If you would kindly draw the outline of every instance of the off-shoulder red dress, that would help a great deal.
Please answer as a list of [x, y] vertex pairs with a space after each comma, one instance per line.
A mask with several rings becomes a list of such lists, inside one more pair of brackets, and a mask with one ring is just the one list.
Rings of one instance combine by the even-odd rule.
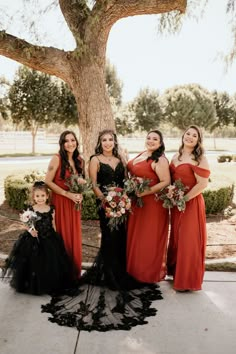
[[[52, 203], [55, 207], [55, 220], [57, 232], [62, 236], [67, 253], [71, 260], [73, 268], [72, 271], [72, 276], [75, 278], [79, 278], [81, 273], [82, 255], [82, 243], [81, 220], [81, 213], [79, 209], [78, 212], [75, 208], [74, 202], [66, 197], [52, 192]], [[69, 189], [65, 184], [65, 180], [67, 178], [70, 176], [70, 171], [66, 168], [65, 179], [60, 179], [62, 178], [60, 177], [61, 167], [61, 159], [59, 154], [58, 156], [60, 160], [59, 166], [56, 172], [53, 182], [65, 190]]]
[[[187, 202], [185, 212], [180, 212], [175, 206], [171, 211], [171, 229], [168, 250], [167, 261], [168, 275], [173, 275], [174, 279], [174, 289], [179, 290], [201, 290], [205, 268], [205, 253], [207, 236], [206, 227], [205, 204], [202, 194], [200, 194]], [[172, 163], [171, 162], [170, 167], [172, 182], [179, 179], [183, 182], [183, 184], [189, 187], [188, 191], [192, 189], [196, 183], [195, 174], [207, 178], [210, 176], [210, 171], [188, 163], [183, 163], [177, 166]]]
[[[127, 250], [127, 272], [140, 281], [150, 283], [158, 282], [166, 277], [166, 256], [168, 235], [169, 219], [169, 214], [168, 209], [163, 208], [161, 200], [156, 200], [155, 195], [151, 194], [143, 197], [144, 207], [139, 207], [133, 204], [132, 212], [129, 216], [128, 223]], [[151, 167], [152, 160], [139, 162], [134, 164], [132, 159], [127, 166], [130, 173], [135, 176], [147, 178], [151, 180], [150, 186], [157, 184], [159, 181], [158, 177]]]

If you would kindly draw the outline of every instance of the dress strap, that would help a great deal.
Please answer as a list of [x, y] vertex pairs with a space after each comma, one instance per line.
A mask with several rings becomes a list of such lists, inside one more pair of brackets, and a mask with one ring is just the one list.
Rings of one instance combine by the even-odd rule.
[[193, 165], [191, 166], [193, 171], [198, 175], [202, 177], [207, 178], [210, 176], [210, 170], [206, 169], [203, 168], [198, 166]]

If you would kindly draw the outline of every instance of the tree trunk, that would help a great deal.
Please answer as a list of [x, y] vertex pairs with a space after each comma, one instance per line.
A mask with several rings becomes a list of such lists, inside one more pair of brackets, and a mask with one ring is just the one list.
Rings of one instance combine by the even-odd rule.
[[35, 152], [35, 144], [37, 132], [38, 129], [36, 125], [36, 128], [33, 123], [33, 127], [31, 128], [32, 142], [32, 153], [34, 156]]
[[82, 146], [80, 150], [82, 151], [85, 162], [88, 162], [89, 158], [94, 152], [98, 137], [99, 130], [108, 129], [115, 129], [115, 124], [111, 108], [109, 97], [107, 92], [103, 67], [99, 67], [94, 61], [91, 65], [80, 66], [78, 77], [72, 83], [72, 90], [77, 102], [79, 115], [79, 123], [80, 133], [82, 137]]
[[32, 134], [32, 153], [34, 156], [35, 152], [35, 134]]
[[214, 150], [216, 150], [216, 139], [215, 132], [213, 132], [213, 138], [214, 146]]

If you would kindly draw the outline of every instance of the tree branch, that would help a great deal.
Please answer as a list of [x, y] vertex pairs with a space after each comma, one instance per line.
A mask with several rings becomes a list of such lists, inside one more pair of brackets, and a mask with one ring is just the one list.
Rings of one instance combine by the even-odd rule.
[[101, 12], [101, 8], [106, 9], [106, 10], [103, 14], [106, 25], [108, 20], [111, 27], [117, 20], [127, 17], [138, 15], [159, 14], [176, 10], [184, 13], [186, 9], [187, 4], [187, 0], [128, 0], [109, 0], [111, 1], [101, 0], [102, 1], [97, 0], [96, 6], [94, 6], [93, 12], [97, 13]]
[[77, 44], [80, 43], [83, 37], [84, 33], [84, 25], [87, 19], [91, 12], [88, 6], [87, 5], [87, 1], [85, 0], [59, 0], [59, 3], [61, 11], [69, 28], [73, 35], [75, 39]]
[[68, 77], [69, 63], [67, 59], [70, 53], [51, 47], [46, 47], [33, 45], [4, 31], [0, 31], [0, 54], [6, 57], [16, 61], [22, 64], [26, 65], [31, 68], [37, 70], [53, 75], [57, 76], [66, 81], [65, 78]]

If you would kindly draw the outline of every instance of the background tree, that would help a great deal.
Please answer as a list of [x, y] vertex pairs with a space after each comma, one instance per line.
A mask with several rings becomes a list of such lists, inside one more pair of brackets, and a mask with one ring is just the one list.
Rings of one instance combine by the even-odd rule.
[[165, 91], [161, 98], [164, 120], [172, 124], [172, 126], [178, 127], [179, 129], [184, 130], [187, 126], [191, 124], [195, 124], [206, 129], [210, 129], [216, 121], [216, 112], [212, 97], [210, 93], [199, 85], [195, 84], [190, 84], [188, 85], [184, 85], [176, 86], [172, 88]]
[[70, 125], [78, 125], [78, 114], [76, 102], [75, 98], [72, 92], [69, 87], [65, 82], [61, 81], [59, 85], [60, 94], [59, 96], [58, 115], [56, 118], [56, 122], [63, 124], [67, 127]]
[[159, 101], [159, 95], [158, 91], [152, 90], [147, 88], [140, 90], [138, 96], [134, 99], [133, 104], [133, 109], [135, 116], [135, 128], [147, 132], [151, 129], [158, 127], [162, 119], [162, 113]]
[[235, 103], [232, 97], [226, 92], [217, 92], [216, 90], [212, 92], [213, 101], [216, 111], [216, 117], [217, 119], [215, 123], [211, 128], [211, 131], [219, 127], [222, 127], [227, 126], [231, 123], [233, 124], [235, 120], [236, 123], [236, 110]]
[[[19, 36], [12, 34], [6, 32], [6, 28], [2, 27], [0, 34], [0, 54], [30, 67], [48, 74], [57, 76], [67, 83], [75, 97], [79, 114], [79, 124], [83, 145], [85, 159], [92, 153], [94, 148], [92, 142], [96, 141], [99, 130], [109, 127], [115, 129], [115, 124], [105, 82], [106, 47], [109, 34], [112, 27], [118, 20], [129, 16], [149, 14], [159, 14], [174, 10], [184, 12], [187, 4], [187, 0], [135, 0], [131, 1], [123, 0], [87, 0], [52, 0], [51, 3], [56, 3], [60, 8], [61, 13], [74, 39], [75, 47], [73, 50], [65, 50], [39, 43], [34, 42], [30, 43]], [[34, 10], [40, 8], [40, 1], [33, 0]], [[28, 10], [30, 1], [26, 1], [26, 10]], [[14, 26], [11, 33], [16, 33], [16, 26]], [[28, 23], [32, 25], [32, 15]]]
[[4, 97], [0, 97], [0, 117], [4, 119], [7, 119], [8, 117], [7, 103]]
[[105, 74], [106, 83], [109, 96], [109, 97], [113, 97], [117, 106], [121, 106], [122, 102], [122, 92], [123, 84], [119, 78], [118, 77], [117, 72], [115, 66], [111, 64], [109, 60], [107, 60]]
[[231, 120], [234, 127], [236, 127], [236, 94], [234, 94], [232, 98], [233, 104], [232, 109], [233, 107], [233, 114]]
[[118, 106], [115, 104], [112, 105], [113, 109], [114, 118], [115, 118], [116, 129], [117, 133], [124, 136], [124, 135], [131, 134], [135, 131], [135, 114], [133, 110], [132, 104], [128, 103], [126, 104], [121, 105], [123, 106]]
[[8, 81], [3, 77], [0, 77], [0, 117], [5, 120], [9, 117], [9, 112], [7, 106], [8, 108], [7, 99], [7, 90], [8, 90], [10, 85]]
[[60, 105], [60, 91], [57, 83], [50, 75], [38, 72], [38, 71], [30, 69], [26, 67], [20, 67], [17, 72], [16, 77], [9, 90], [8, 96], [9, 100], [9, 108], [12, 120], [17, 125], [22, 124], [25, 129], [30, 130], [32, 137], [32, 153], [35, 153], [35, 139], [38, 129], [44, 125], [47, 125], [53, 122], [57, 119]]

